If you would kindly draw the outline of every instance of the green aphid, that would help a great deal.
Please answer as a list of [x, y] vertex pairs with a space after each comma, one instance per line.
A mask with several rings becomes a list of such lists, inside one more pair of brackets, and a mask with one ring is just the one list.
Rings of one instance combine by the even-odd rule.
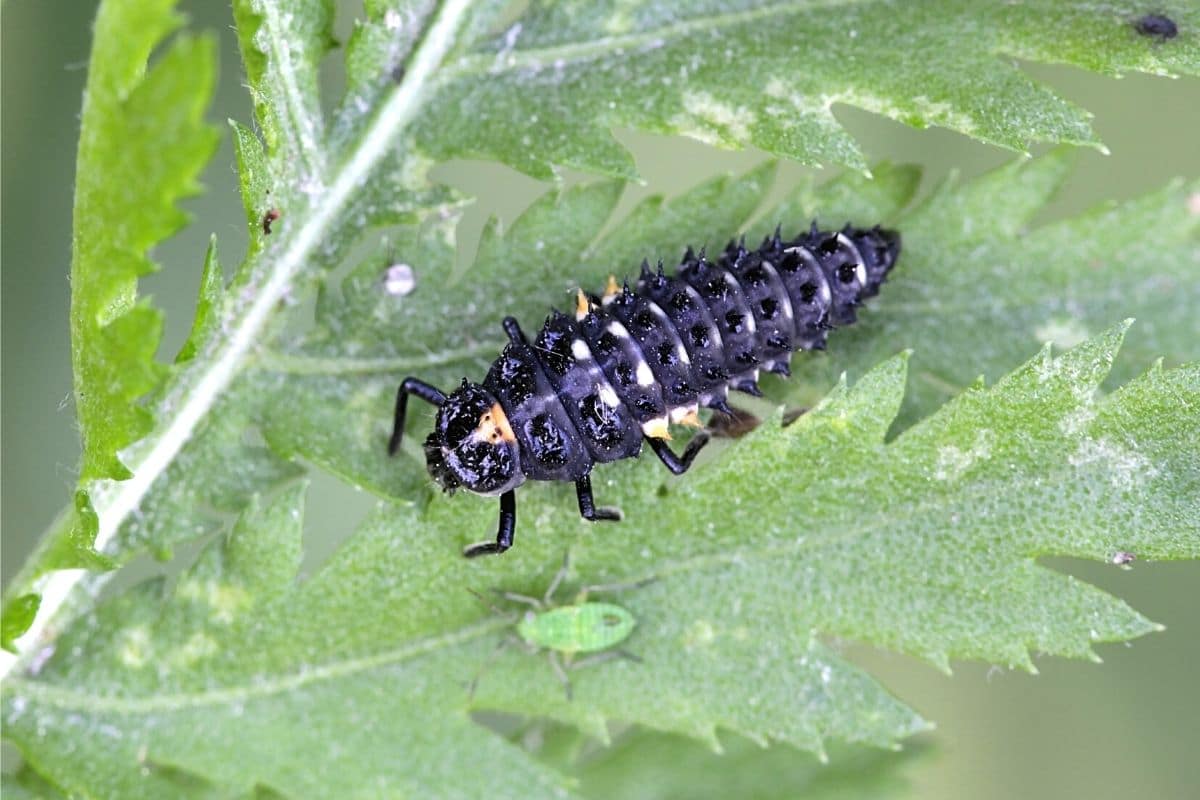
[[[552, 598], [569, 570], [569, 561], [567, 557], [541, 599], [496, 589], [498, 596], [530, 607], [517, 618], [515, 629], [518, 639], [511, 637], [501, 640], [500, 649], [517, 640], [530, 652], [545, 651], [555, 673], [563, 685], [569, 700], [573, 694], [567, 671], [619, 658], [640, 662], [640, 658], [617, 646], [630, 637], [636, 625], [636, 619], [630, 611], [613, 603], [587, 600], [590, 593], [621, 591], [645, 585], [649, 580], [626, 583], [583, 586], [570, 604], [555, 605]], [[471, 682], [472, 695], [483, 670]], [[590, 655], [576, 659], [580, 653]], [[500, 614], [507, 613], [492, 606]]]
[[635, 625], [635, 619], [629, 611], [618, 605], [602, 602], [589, 602], [577, 599], [575, 604], [539, 611], [527, 611], [516, 627], [518, 635], [530, 647], [554, 651], [569, 659], [578, 653], [592, 653], [613, 648], [629, 637]]

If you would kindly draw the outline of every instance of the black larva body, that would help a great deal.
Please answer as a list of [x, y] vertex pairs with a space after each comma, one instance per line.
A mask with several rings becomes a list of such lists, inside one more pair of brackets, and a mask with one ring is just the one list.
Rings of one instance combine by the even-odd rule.
[[515, 490], [524, 480], [575, 481], [581, 514], [588, 519], [619, 519], [619, 512], [594, 507], [589, 476], [595, 464], [638, 456], [645, 441], [672, 472], [683, 473], [708, 437], [701, 431], [679, 457], [667, 446], [669, 424], [699, 426], [698, 407], [728, 412], [727, 393], [731, 389], [757, 395], [760, 369], [787, 375], [791, 352], [824, 348], [829, 329], [854, 322], [858, 304], [876, 293], [900, 253], [899, 234], [877, 228], [823, 232], [814, 227], [791, 241], [769, 236], [756, 251], [732, 242], [714, 262], [689, 250], [673, 276], [644, 265], [636, 286], [618, 287], [612, 278], [603, 296], [579, 294], [575, 314], [552, 313], [531, 342], [512, 318], [504, 320], [509, 342], [480, 386], [466, 381], [449, 396], [415, 378], [406, 378], [398, 391], [391, 453], [400, 445], [409, 393], [439, 406], [435, 428], [424, 443], [429, 472], [448, 492], [460, 487], [501, 498], [500, 526], [496, 539], [467, 548], [467, 556], [501, 552], [511, 546], [515, 522]]

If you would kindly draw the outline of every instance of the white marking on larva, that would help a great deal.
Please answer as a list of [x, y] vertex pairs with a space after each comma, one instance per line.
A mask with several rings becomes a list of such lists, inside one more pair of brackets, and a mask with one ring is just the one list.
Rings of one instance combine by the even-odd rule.
[[636, 382], [641, 386], [649, 386], [655, 384], [655, 378], [652, 371], [647, 363], [643, 360], [639, 360], [635, 370]]
[[681, 362], [685, 364], [690, 364], [690, 358], [684, 345], [680, 343], [677, 347], [678, 356]]
[[581, 361], [589, 360], [591, 356], [590, 351], [586, 343], [580, 339], [574, 339], [571, 346], [572, 354], [576, 360]]
[[405, 263], [398, 263], [388, 267], [384, 274], [383, 286], [386, 293], [391, 296], [402, 297], [412, 292], [415, 287], [415, 274], [411, 266]]
[[611, 321], [608, 327], [609, 332], [621, 339], [629, 339], [630, 336], [626, 328], [619, 321]]
[[598, 394], [602, 403], [611, 408], [616, 408], [620, 403], [619, 399], [610, 385], [606, 383], [596, 385]]
[[698, 413], [698, 403], [694, 403], [686, 406], [680, 406], [669, 410], [668, 415], [670, 420], [673, 424], [677, 424], [685, 417], [692, 413]]

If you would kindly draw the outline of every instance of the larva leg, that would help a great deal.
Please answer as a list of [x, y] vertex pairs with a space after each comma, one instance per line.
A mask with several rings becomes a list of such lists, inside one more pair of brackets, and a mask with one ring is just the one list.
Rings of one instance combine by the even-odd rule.
[[470, 558], [482, 555], [503, 553], [513, 545], [516, 517], [515, 491], [511, 490], [502, 494], [500, 498], [500, 509], [498, 529], [495, 541], [481, 542], [467, 547], [464, 551], [464, 556]]
[[647, 438], [646, 440], [656, 455], [673, 474], [680, 475], [687, 471], [698, 452], [708, 443], [709, 437], [707, 433], [701, 432], [691, 439], [681, 456], [676, 456], [664, 440], [656, 438]]
[[445, 394], [435, 387], [418, 379], [412, 377], [408, 377], [403, 380], [398, 389], [395, 403], [393, 431], [388, 446], [388, 455], [395, 455], [399, 448], [402, 440], [406, 415], [408, 396], [411, 394], [439, 408], [446, 400]]
[[591, 521], [620, 521], [623, 515], [619, 509], [607, 507], [597, 508], [594, 503], [590, 476], [584, 476], [575, 482], [577, 496], [580, 514], [584, 519]]

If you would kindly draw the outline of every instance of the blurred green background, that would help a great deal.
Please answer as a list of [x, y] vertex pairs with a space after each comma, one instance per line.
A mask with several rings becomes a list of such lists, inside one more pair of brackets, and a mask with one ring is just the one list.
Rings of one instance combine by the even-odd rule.
[[[1200, 659], [1200, 564], [1135, 564], [1132, 570], [1065, 560], [1053, 564], [1121, 596], [1168, 630], [1127, 645], [1102, 647], [1103, 665], [1040, 659], [1038, 677], [961, 663], [950, 678], [907, 658], [850, 644], [847, 651], [938, 726], [930, 752], [906, 767], [910, 796], [928, 798], [1195, 797], [1200, 786], [1200, 690], [1196, 681]], [[4, 4], [2, 29], [3, 243], [2, 571], [7, 581], [73, 489], [78, 444], [73, 422], [67, 317], [73, 165], [94, 2], [78, 0], [18, 0]], [[1096, 114], [1094, 123], [1112, 155], [1081, 151], [1073, 178], [1042, 218], [1055, 219], [1101, 203], [1131, 198], [1177, 176], [1200, 177], [1200, 81], [1133, 76], [1114, 81], [1060, 66], [1024, 65], [1029, 73]], [[227, 264], [235, 261], [246, 244], [228, 135], [205, 177], [208, 193], [186, 203], [198, 224], [158, 248], [155, 256], [165, 269], [142, 284], [168, 314], [163, 354], [173, 354], [188, 330], [207, 237], [216, 232]], [[1013, 156], [942, 130], [915, 131], [852, 108], [836, 110], [872, 160], [915, 162], [926, 168], [926, 189], [955, 169], [971, 177]], [[693, 142], [617, 132], [633, 150], [647, 185], [631, 188], [626, 204], [651, 192], [674, 193], [717, 172], [743, 169], [761, 160], [762, 154], [719, 152]], [[548, 187], [493, 164], [458, 162], [439, 167], [437, 177], [480, 199], [468, 213], [460, 243], [467, 258], [485, 218], [494, 213], [507, 220]], [[220, 37], [222, 72], [212, 120], [251, 118], [228, 8], [218, 2], [183, 2], [195, 26]], [[327, 548], [344, 534], [345, 502], [364, 502], [327, 479], [316, 484], [309, 503], [309, 541]], [[780, 184], [794, 181], [805, 170], [786, 164]], [[340, 78], [335, 55], [327, 70], [333, 92]], [[344, 32], [358, 4], [348, 4], [340, 20]], [[599, 772], [621, 770], [618, 753]]]

